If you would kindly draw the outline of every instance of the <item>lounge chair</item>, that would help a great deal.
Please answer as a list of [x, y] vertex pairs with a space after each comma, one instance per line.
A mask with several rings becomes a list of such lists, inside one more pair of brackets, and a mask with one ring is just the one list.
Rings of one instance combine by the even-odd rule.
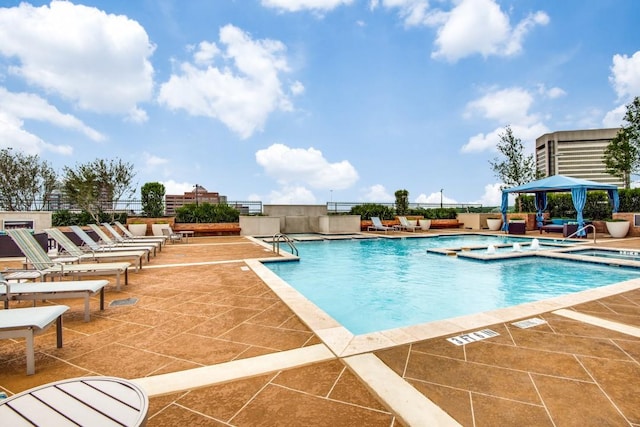
[[133, 246], [129, 247], [123, 246], [117, 246], [101, 245], [90, 237], [91, 236], [78, 226], [70, 226], [71, 230], [83, 241], [83, 247], [85, 246], [95, 253], [102, 253], [100, 252], [108, 253], [133, 251], [143, 251], [146, 253], [147, 261], [149, 261], [152, 250], [155, 257], [156, 246]]
[[115, 275], [117, 290], [120, 291], [120, 276], [124, 274], [126, 286], [128, 283], [128, 268], [132, 265], [128, 262], [67, 264], [51, 259], [27, 229], [12, 229], [6, 231], [26, 257], [28, 261], [35, 269], [41, 273], [43, 282], [47, 277], [78, 276]]
[[136, 270], [142, 269], [142, 261], [144, 256], [149, 252], [132, 250], [127, 252], [110, 253], [106, 252], [85, 252], [66, 236], [60, 229], [54, 228], [50, 228], [44, 230], [50, 238], [55, 240], [59, 248], [63, 248], [66, 253], [72, 256], [77, 257], [81, 260], [87, 259], [97, 262], [101, 259], [120, 259], [124, 258], [137, 260], [136, 266]]
[[417, 229], [422, 230], [422, 226], [418, 225], [413, 225], [409, 223], [408, 219], [404, 216], [399, 216], [400, 225], [402, 229], [409, 230], [413, 232], [415, 232]]
[[34, 336], [43, 333], [56, 321], [57, 343], [57, 348], [62, 348], [62, 314], [70, 308], [64, 305], [57, 305], [55, 306], [48, 306], [21, 308], [10, 310], [0, 310], [0, 339], [26, 338], [26, 346], [27, 375], [33, 375], [35, 371], [34, 342]]
[[114, 221], [114, 224], [122, 231], [123, 235], [126, 239], [139, 239], [137, 240], [143, 239], [152, 241], [156, 241], [162, 239], [163, 243], [166, 243], [167, 238], [163, 235], [164, 236], [137, 236], [132, 233], [128, 228], [118, 221]]
[[157, 242], [153, 242], [151, 241], [147, 242], [121, 241], [117, 241], [112, 239], [96, 224], [88, 224], [91, 229], [93, 230], [103, 243], [109, 247], [127, 247], [129, 248], [134, 247], [138, 248], [142, 246], [154, 251], [154, 255], [156, 250], [161, 250], [161, 244]]
[[183, 236], [179, 233], [174, 233], [170, 226], [166, 228], [162, 228], [163, 233], [168, 239], [171, 243], [175, 243], [177, 241], [182, 241]]
[[146, 236], [142, 236], [126, 237], [122, 235], [109, 224], [105, 222], [101, 224], [112, 236], [115, 241], [119, 243], [131, 242], [138, 243], [144, 243], [144, 244], [152, 242], [158, 244], [158, 248], [161, 250], [162, 245], [166, 242], [166, 237]]
[[36, 300], [42, 300], [78, 298], [84, 298], [84, 319], [87, 323], [90, 319], [90, 297], [99, 293], [100, 307], [100, 311], [104, 310], [104, 288], [110, 283], [106, 280], [59, 281], [55, 282], [27, 283], [10, 283], [0, 272], [0, 300], [4, 300], [4, 310], [9, 309], [9, 301], [14, 300], [18, 301], [27, 300], [32, 300], [35, 308]]
[[368, 232], [369, 231], [384, 231], [385, 233], [390, 230], [394, 230], [394, 228], [392, 227], [384, 226], [381, 221], [379, 217], [371, 217], [372, 225], [367, 227]]

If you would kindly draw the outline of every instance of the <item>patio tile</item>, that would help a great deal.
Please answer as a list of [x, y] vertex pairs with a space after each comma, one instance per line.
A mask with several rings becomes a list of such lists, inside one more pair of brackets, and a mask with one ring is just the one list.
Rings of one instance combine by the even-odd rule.
[[539, 375], [532, 375], [534, 381], [555, 425], [580, 426], [615, 426], [628, 425], [627, 421], [620, 414], [602, 392], [597, 385], [591, 382], [585, 382]]
[[[556, 427], [542, 405], [534, 405], [473, 393], [472, 396], [475, 427], [514, 426], [523, 427], [527, 426], [536, 427]], [[470, 423], [464, 425], [473, 425]]]
[[441, 408], [451, 416], [463, 426], [474, 426], [472, 406], [471, 408], [471, 395], [468, 391], [455, 388], [438, 385], [416, 380], [409, 379], [408, 382], [415, 388], [430, 400]]
[[[159, 366], [165, 365], [173, 361], [173, 359], [146, 351], [135, 349], [117, 344], [109, 344], [99, 349], [68, 360], [75, 365], [92, 371], [99, 375], [115, 376], [127, 378], [134, 378], [147, 376]], [[126, 359], [126, 363], [121, 362]]]
[[247, 349], [248, 345], [244, 344], [231, 342], [203, 336], [185, 333], [182, 333], [177, 335], [172, 339], [159, 344], [156, 348], [156, 352], [164, 355], [205, 365], [215, 364], [232, 360]]
[[222, 335], [218, 338], [238, 342], [279, 350], [287, 350], [302, 347], [308, 339], [312, 336], [311, 332], [287, 330], [262, 326], [258, 325], [241, 324]]

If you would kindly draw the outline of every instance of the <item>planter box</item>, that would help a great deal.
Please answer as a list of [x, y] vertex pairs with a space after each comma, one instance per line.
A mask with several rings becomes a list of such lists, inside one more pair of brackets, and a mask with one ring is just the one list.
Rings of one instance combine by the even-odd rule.
[[456, 219], [432, 219], [430, 228], [434, 229], [453, 228], [459, 228], [463, 225]]
[[[24, 255], [15, 243], [11, 237], [3, 233], [0, 237], [0, 258], [7, 257], [24, 257]], [[36, 239], [41, 247], [46, 251], [48, 251], [48, 236], [44, 233], [33, 234]]]
[[491, 218], [487, 218], [486, 220], [489, 230], [494, 231], [498, 231], [501, 229], [502, 223], [502, 219]]
[[241, 229], [238, 223], [175, 223], [172, 228], [174, 232], [185, 231], [194, 231], [194, 237], [205, 236], [240, 235]]

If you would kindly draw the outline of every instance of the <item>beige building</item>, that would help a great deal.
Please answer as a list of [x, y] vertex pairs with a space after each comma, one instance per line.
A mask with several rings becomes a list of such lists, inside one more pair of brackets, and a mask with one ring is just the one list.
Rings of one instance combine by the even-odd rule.
[[623, 186], [622, 180], [607, 173], [604, 162], [604, 152], [607, 146], [617, 133], [619, 128], [561, 131], [545, 134], [536, 139], [536, 150], [535, 154], [536, 164], [536, 170], [545, 177], [553, 175], [562, 175], [589, 180], [601, 183]]

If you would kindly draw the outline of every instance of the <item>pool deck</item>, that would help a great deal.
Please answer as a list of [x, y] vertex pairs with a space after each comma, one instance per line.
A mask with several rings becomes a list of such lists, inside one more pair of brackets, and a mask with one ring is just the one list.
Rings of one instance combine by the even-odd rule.
[[[107, 375], [132, 379], [150, 394], [149, 426], [199, 425], [218, 426], [291, 425], [318, 426], [510, 426], [519, 425], [640, 426], [640, 279], [562, 298], [376, 334], [355, 337], [299, 295], [256, 260], [277, 258], [268, 245], [245, 237], [190, 238], [189, 243], [169, 244], [139, 272], [130, 274], [129, 284], [116, 293], [115, 286], [107, 287], [105, 311], [99, 311], [97, 298], [92, 299], [91, 322], [84, 322], [82, 300], [55, 300], [72, 308], [63, 316], [64, 346], [56, 349], [54, 329], [36, 338], [36, 375], [25, 376], [24, 341], [0, 340], [0, 389], [9, 395], [45, 383], [78, 376]], [[640, 249], [640, 237], [614, 240], [598, 235], [598, 246]], [[480, 339], [458, 346], [446, 338]], [[18, 266], [19, 260], [0, 260], [0, 268]], [[519, 319], [540, 319], [521, 328], [513, 324]], [[396, 232], [379, 235], [392, 238], [415, 233]], [[135, 304], [108, 306], [115, 300], [129, 300]], [[11, 302], [11, 308], [32, 305], [26, 302]], [[482, 330], [493, 331], [484, 335], [464, 335]]]

